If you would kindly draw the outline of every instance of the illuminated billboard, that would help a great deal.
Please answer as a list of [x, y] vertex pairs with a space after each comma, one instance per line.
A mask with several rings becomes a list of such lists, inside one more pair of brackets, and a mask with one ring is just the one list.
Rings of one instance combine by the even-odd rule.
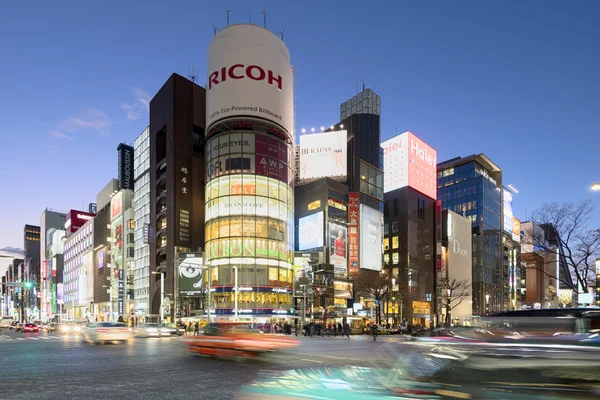
[[511, 233], [512, 233], [512, 240], [516, 242], [520, 242], [521, 240], [521, 224], [520, 220], [515, 217], [512, 218], [513, 221]]
[[203, 289], [203, 284], [202, 280], [203, 274], [203, 258], [197, 254], [189, 253], [191, 254], [179, 255], [183, 260], [180, 264], [178, 269], [179, 277], [179, 291], [181, 296], [196, 296], [201, 294]]
[[82, 211], [75, 210], [71, 210], [66, 214], [65, 231], [68, 233], [74, 233], [79, 229], [88, 221], [94, 218], [95, 214], [90, 213]]
[[208, 60], [206, 94], [206, 125], [210, 126], [225, 118], [240, 116], [259, 117], [276, 123], [290, 133], [294, 132], [294, 84], [289, 52], [284, 42], [277, 36], [262, 27], [246, 24], [237, 24], [221, 29], [210, 43], [208, 50]]
[[504, 231], [508, 233], [512, 233], [513, 229], [513, 217], [514, 219], [512, 204], [512, 198], [513, 200], [512, 192], [506, 189], [503, 189], [503, 207], [504, 221], [503, 225]]
[[383, 245], [383, 217], [382, 212], [360, 203], [360, 224], [359, 228], [360, 242], [360, 268], [378, 271], [381, 271], [382, 267]]
[[347, 227], [343, 225], [330, 221], [329, 226], [328, 244], [330, 251], [330, 263], [334, 265], [334, 274], [347, 275]]
[[432, 148], [409, 131], [407, 131], [380, 144], [384, 153], [384, 193], [408, 186], [420, 192], [433, 199], [436, 199], [437, 183], [437, 152]]
[[299, 173], [300, 179], [316, 179], [324, 177], [345, 177], [347, 174], [347, 130], [315, 134], [305, 134], [300, 136], [299, 148], [300, 156], [300, 169]]
[[323, 233], [324, 231], [323, 212], [322, 211], [303, 217], [299, 219], [299, 251], [322, 247], [323, 245]]

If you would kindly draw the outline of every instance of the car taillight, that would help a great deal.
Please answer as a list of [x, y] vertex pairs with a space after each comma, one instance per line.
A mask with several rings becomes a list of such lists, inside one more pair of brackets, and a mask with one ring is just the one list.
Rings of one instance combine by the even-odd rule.
[[110, 329], [103, 328], [99, 328], [98, 327], [97, 332], [108, 332], [109, 330]]

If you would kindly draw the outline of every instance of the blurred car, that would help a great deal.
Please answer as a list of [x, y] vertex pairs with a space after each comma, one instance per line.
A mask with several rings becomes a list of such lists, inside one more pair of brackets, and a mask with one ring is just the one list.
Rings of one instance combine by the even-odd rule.
[[54, 332], [59, 331], [59, 324], [55, 323], [48, 323], [50, 324], [46, 324], [42, 325], [41, 329], [47, 332]]
[[166, 325], [157, 323], [144, 323], [146, 324], [141, 324], [134, 328], [133, 329], [133, 335], [136, 337], [152, 337], [169, 336], [171, 335], [171, 331]]
[[175, 336], [181, 336], [185, 334], [185, 328], [183, 327], [178, 326], [174, 324], [162, 324], [162, 327], [167, 330], [168, 330], [170, 335]]
[[18, 331], [22, 331], [24, 324], [20, 322], [16, 324], [15, 330]]
[[39, 332], [39, 326], [33, 323], [27, 323], [23, 325], [22, 330], [24, 333], [28, 333]]
[[128, 342], [132, 337], [132, 333], [125, 323], [115, 322], [99, 322], [87, 324], [84, 328], [82, 334], [83, 339], [87, 342], [93, 343], [116, 342]]
[[81, 334], [84, 329], [85, 325], [83, 324], [68, 322], [70, 323], [63, 323], [59, 325], [59, 330], [61, 333], [76, 334]]
[[12, 321], [9, 326], [9, 330], [16, 330], [17, 326], [19, 325], [19, 321]]
[[390, 333], [390, 331], [386, 326], [382, 325], [376, 325], [378, 330], [378, 334], [381, 335], [386, 335]]
[[205, 326], [203, 335], [199, 336], [190, 336], [185, 341], [188, 345], [191, 352], [204, 355], [232, 357], [255, 357], [259, 354], [298, 346], [300, 342], [278, 335], [264, 334], [260, 333], [248, 323], [230, 322], [225, 323], [212, 323]]

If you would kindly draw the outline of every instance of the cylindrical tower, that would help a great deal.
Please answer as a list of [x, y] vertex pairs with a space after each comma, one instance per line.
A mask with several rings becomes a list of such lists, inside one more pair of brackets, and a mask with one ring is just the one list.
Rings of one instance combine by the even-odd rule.
[[206, 205], [206, 235], [205, 258], [210, 266], [210, 277], [212, 292], [212, 308], [217, 316], [231, 317], [235, 316], [235, 278], [237, 270], [238, 300], [238, 316], [243, 319], [254, 317], [258, 323], [291, 315], [294, 216], [293, 187], [294, 174], [293, 89], [293, 76], [288, 48], [276, 35], [258, 26], [242, 24], [229, 26], [218, 33], [209, 46], [206, 103], [207, 127], [205, 153], [207, 168]]

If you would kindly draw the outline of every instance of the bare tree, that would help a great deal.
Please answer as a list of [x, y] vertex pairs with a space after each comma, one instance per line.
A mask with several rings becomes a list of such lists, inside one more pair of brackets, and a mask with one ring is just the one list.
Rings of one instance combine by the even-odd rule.
[[[550, 255], [554, 257], [545, 257], [548, 262], [556, 262], [556, 259], [567, 264], [571, 277], [557, 276], [555, 269], [544, 266], [542, 273], [555, 279], [578, 294], [582, 289], [585, 293], [595, 280], [595, 264], [596, 258], [600, 257], [600, 229], [589, 229], [588, 224], [593, 211], [592, 201], [589, 199], [578, 203], [547, 203], [532, 214], [533, 227], [524, 233], [523, 243], [532, 245], [535, 251], [545, 256]], [[546, 236], [549, 231], [552, 235], [552, 241]], [[564, 254], [562, 259], [561, 248]]]
[[471, 297], [471, 285], [469, 280], [457, 280], [456, 277], [448, 280], [447, 285], [446, 283], [442, 289], [447, 291], [442, 297], [446, 310], [445, 324], [449, 327], [451, 319], [451, 312], [465, 300]]
[[383, 300], [387, 297], [390, 287], [390, 280], [388, 275], [385, 271], [379, 272], [360, 269], [358, 277], [354, 280], [354, 290], [356, 294], [362, 294], [373, 298], [378, 302], [377, 307], [376, 322], [380, 324], [381, 305]]

